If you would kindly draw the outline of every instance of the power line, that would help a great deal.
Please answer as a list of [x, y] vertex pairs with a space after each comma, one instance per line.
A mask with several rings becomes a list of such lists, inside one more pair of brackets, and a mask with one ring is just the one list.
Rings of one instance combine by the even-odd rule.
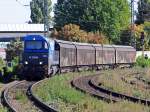
[[17, 1], [20, 5], [25, 6], [31, 6], [28, 4], [24, 4], [19, 1], [20, 0], [16, 0], [16, 3]]

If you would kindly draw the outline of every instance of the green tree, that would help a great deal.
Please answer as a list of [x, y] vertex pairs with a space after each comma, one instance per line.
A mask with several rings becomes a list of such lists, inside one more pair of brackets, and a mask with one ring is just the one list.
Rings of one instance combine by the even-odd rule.
[[150, 50], [150, 22], [144, 22], [144, 30], [146, 34], [147, 39], [146, 37], [147, 42], [146, 40], [146, 42], [148, 46], [148, 50]]
[[119, 35], [121, 30], [125, 28], [129, 23], [130, 13], [129, 8], [129, 4], [127, 0], [58, 0], [58, 2], [55, 6], [54, 12], [55, 14], [54, 16], [55, 28], [60, 29], [65, 25], [70, 23], [79, 25], [81, 28], [82, 29], [89, 32], [94, 32], [99, 31], [106, 35], [110, 41], [112, 41], [114, 42], [119, 39]]
[[[30, 3], [31, 13], [31, 17], [32, 23], [44, 23], [44, 18], [47, 17], [49, 21], [49, 24], [51, 19], [50, 13], [52, 10], [51, 4], [51, 0], [47, 0], [48, 10], [46, 10], [44, 4], [44, 0], [32, 0]], [[49, 13], [46, 13], [47, 12]]]
[[18, 39], [15, 40], [10, 42], [10, 44], [8, 44], [6, 50], [5, 48], [6, 54], [6, 60], [8, 61], [12, 61], [15, 57], [19, 57], [21, 55], [23, 48], [22, 42]]
[[119, 44], [122, 45], [130, 45], [131, 41], [131, 30], [127, 28], [128, 29], [126, 29], [122, 31], [120, 36], [120, 40]]
[[138, 5], [137, 19], [136, 22], [138, 24], [144, 23], [144, 21], [150, 21], [150, 0], [139, 0]]
[[0, 57], [0, 71], [1, 71], [5, 64], [3, 59]]
[[[120, 44], [125, 45], [131, 45], [131, 39], [135, 40], [136, 41], [135, 45], [136, 43], [136, 48], [137, 50], [141, 50], [142, 49], [141, 40], [141, 31], [142, 33], [143, 31], [145, 35], [145, 46], [144, 44], [146, 50], [146, 43], [147, 41], [146, 32], [144, 32], [144, 28], [144, 26], [142, 25], [138, 25], [134, 24], [134, 26], [129, 25], [126, 29], [122, 31], [120, 38]], [[133, 38], [131, 38], [131, 31], [134, 32]]]

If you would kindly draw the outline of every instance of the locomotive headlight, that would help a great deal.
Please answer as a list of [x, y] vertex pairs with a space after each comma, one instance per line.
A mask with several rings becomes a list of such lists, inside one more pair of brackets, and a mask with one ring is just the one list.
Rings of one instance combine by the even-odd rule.
[[39, 62], [40, 65], [44, 64], [42, 63], [44, 62]]
[[23, 62], [27, 65], [28, 63], [28, 61]]

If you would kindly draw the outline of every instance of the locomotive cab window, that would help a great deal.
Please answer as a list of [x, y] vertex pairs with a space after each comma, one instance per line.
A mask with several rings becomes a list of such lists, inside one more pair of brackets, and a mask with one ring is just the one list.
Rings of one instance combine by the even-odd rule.
[[28, 49], [42, 49], [42, 41], [26, 41], [25, 44], [25, 48]]

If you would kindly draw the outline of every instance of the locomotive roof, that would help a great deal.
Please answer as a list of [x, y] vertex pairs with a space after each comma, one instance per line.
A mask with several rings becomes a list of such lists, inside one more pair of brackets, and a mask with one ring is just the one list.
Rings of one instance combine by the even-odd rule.
[[39, 35], [28, 35], [24, 37], [24, 40], [40, 40], [38, 41], [47, 40], [45, 38], [47, 37], [44, 38], [43, 36]]

